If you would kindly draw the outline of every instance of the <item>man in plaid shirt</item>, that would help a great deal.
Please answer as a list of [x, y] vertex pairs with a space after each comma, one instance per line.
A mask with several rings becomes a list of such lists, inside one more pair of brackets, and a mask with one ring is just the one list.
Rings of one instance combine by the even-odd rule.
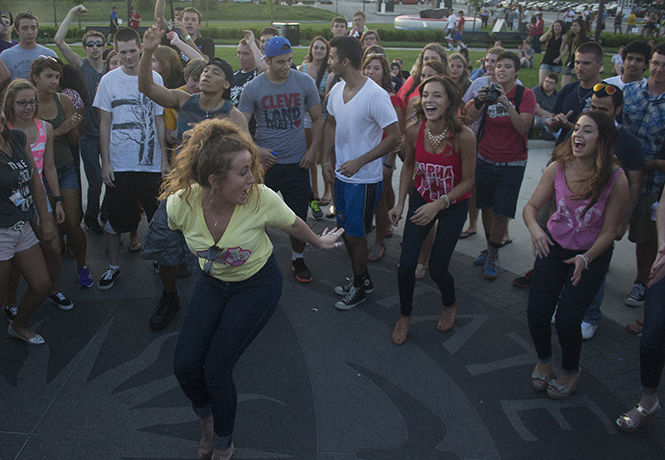
[[651, 266], [655, 258], [658, 248], [655, 220], [652, 215], [665, 182], [665, 44], [661, 44], [653, 50], [649, 64], [649, 80], [627, 84], [624, 89], [623, 125], [640, 138], [642, 145], [642, 154], [647, 165], [640, 200], [631, 219], [629, 239], [636, 243], [637, 275], [631, 294], [625, 300], [626, 305], [638, 307], [644, 304], [645, 287]]

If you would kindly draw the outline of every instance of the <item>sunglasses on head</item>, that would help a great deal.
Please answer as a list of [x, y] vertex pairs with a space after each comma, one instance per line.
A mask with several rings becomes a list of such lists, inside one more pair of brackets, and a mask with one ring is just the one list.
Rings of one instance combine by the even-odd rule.
[[609, 84], [604, 83], [600, 82], [602, 83], [597, 83], [593, 88], [594, 93], [604, 91], [609, 96], [615, 94], [618, 89], [616, 86]]

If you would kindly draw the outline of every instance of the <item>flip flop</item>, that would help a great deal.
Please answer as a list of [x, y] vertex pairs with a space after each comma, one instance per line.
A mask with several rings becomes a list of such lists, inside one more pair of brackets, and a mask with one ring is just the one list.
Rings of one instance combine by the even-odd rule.
[[514, 241], [511, 239], [510, 239], [506, 240], [507, 241], [501, 243], [501, 248], [506, 246], [512, 243]]
[[476, 234], [478, 232], [474, 231], [462, 231], [460, 234], [459, 239], [465, 239]]
[[142, 247], [142, 246], [141, 242], [137, 241], [135, 242], [130, 242], [130, 244], [128, 250], [131, 253], [135, 253], [141, 251]]

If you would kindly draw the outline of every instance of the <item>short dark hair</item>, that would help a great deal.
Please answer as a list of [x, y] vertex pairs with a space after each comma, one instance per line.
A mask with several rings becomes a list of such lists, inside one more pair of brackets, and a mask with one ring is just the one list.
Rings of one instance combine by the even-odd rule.
[[353, 17], [360, 16], [364, 18], [362, 19], [366, 19], [365, 13], [361, 10], [357, 10], [357, 11], [353, 13]]
[[554, 80], [556, 84], [557, 81], [558, 83], [558, 73], [551, 72], [546, 76], [546, 80], [548, 78]]
[[513, 52], [509, 51], [505, 51], [503, 52], [497, 56], [497, 63], [502, 60], [506, 60], [507, 59], [512, 61], [514, 65], [515, 71], [519, 71], [520, 69], [520, 59], [518, 55]]
[[628, 44], [623, 47], [621, 54], [622, 59], [626, 60], [625, 59], [628, 53], [632, 53], [639, 54], [644, 56], [646, 62], [648, 62], [650, 58], [652, 52], [652, 48], [647, 41], [643, 40], [634, 40]]
[[119, 29], [115, 34], [113, 39], [114, 41], [114, 45], [117, 49], [118, 42], [126, 42], [135, 41], [138, 46], [142, 45], [141, 44], [140, 36], [135, 29], [127, 27]]
[[330, 45], [331, 48], [336, 48], [339, 60], [343, 60], [344, 58], [348, 58], [351, 65], [354, 69], [360, 70], [363, 52], [361, 44], [357, 38], [348, 36], [336, 37], [331, 40]]
[[650, 58], [652, 58], [655, 53], [662, 54], [660, 55], [665, 55], [665, 42], [663, 42], [653, 48], [651, 53]]
[[270, 26], [266, 26], [260, 33], [259, 36], [262, 36], [267, 34], [279, 36], [280, 34], [279, 30], [274, 27]]
[[601, 45], [594, 41], [588, 41], [579, 45], [577, 49], [576, 48], [576, 53], [585, 54], [593, 54], [597, 61], [602, 62], [603, 58], [603, 49]]
[[347, 22], [345, 18], [340, 16], [333, 18], [331, 22], [331, 27], [333, 27], [335, 23], [339, 23], [344, 24], [345, 28], [347, 26]]
[[27, 12], [22, 12], [16, 15], [14, 19], [14, 25], [17, 31], [22, 18], [23, 19], [27, 19], [34, 20], [37, 22], [37, 26], [39, 26], [38, 18], [31, 12], [25, 11]]
[[[617, 86], [605, 83], [600, 83], [596, 85], [595, 84], [593, 93], [596, 97], [601, 98], [611, 96], [613, 104], [615, 109], [623, 104], [623, 91], [619, 88]], [[614, 92], [610, 95], [605, 88], [610, 87], [614, 88]], [[600, 85], [604, 86], [596, 91], [595, 88]]]

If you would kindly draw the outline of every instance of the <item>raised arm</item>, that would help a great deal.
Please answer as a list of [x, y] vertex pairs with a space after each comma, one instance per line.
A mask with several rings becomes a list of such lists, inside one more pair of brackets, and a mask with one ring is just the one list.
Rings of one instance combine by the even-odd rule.
[[168, 40], [170, 44], [176, 47], [186, 56], [191, 60], [209, 60], [196, 48], [194, 48], [182, 41], [176, 32], [171, 31], [166, 34]]
[[155, 4], [154, 17], [154, 22], [164, 26], [168, 23], [165, 17], [165, 0], [156, 0]]
[[145, 31], [143, 41], [143, 53], [139, 62], [138, 86], [140, 91], [156, 103], [164, 107], [173, 107], [178, 108], [188, 100], [190, 95], [182, 90], [174, 89], [168, 89], [154, 82], [152, 72], [152, 56], [154, 51], [159, 45], [165, 32], [159, 28], [159, 24], [155, 24]]
[[54, 41], [62, 53], [65, 58], [70, 64], [78, 69], [84, 60], [78, 54], [74, 53], [65, 41], [66, 35], [72, 20], [75, 15], [81, 15], [87, 13], [87, 9], [82, 5], [77, 5], [69, 10], [59, 27], [54, 38]]
[[266, 62], [262, 59], [263, 55], [256, 43], [256, 40], [254, 34], [251, 30], [243, 30], [244, 37], [254, 57], [255, 63], [257, 67], [259, 73], [264, 72], [267, 68]]

